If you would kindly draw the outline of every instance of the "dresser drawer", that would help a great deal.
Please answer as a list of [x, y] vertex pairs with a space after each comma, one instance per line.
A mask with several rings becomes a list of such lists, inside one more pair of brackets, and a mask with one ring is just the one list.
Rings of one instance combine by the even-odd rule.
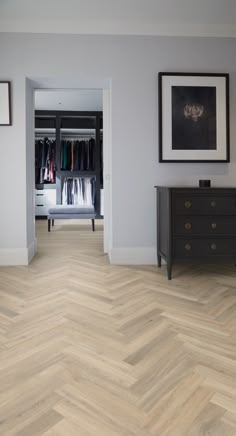
[[52, 190], [52, 189], [50, 190], [45, 190], [45, 197], [49, 202], [53, 202], [55, 205], [56, 201], [56, 190]]
[[199, 258], [199, 259], [208, 257], [208, 256], [212, 257], [212, 261], [214, 262], [214, 256], [235, 256], [236, 260], [236, 238], [214, 238], [202, 239], [180, 238], [175, 238], [173, 241], [173, 254], [174, 258], [179, 259], [187, 258], [194, 259]]
[[38, 204], [42, 205], [48, 205], [48, 206], [57, 204], [56, 203], [56, 190], [54, 189], [46, 189], [42, 190], [35, 190], [35, 204], [38, 205]]
[[44, 190], [35, 190], [35, 198], [44, 198], [45, 197]]
[[235, 235], [236, 238], [236, 216], [184, 216], [178, 215], [173, 218], [173, 231], [174, 235], [210, 235], [208, 236], [217, 235]]
[[191, 194], [177, 194], [173, 195], [172, 202], [173, 213], [179, 215], [213, 215], [217, 214], [226, 215], [236, 215], [236, 196], [230, 195], [195, 195]]
[[43, 206], [42, 205], [49, 207], [54, 206], [56, 203], [56, 201], [52, 201], [46, 198], [38, 197], [35, 200], [35, 206], [41, 205], [39, 206]]
[[35, 208], [35, 216], [47, 216], [48, 214], [48, 206], [42, 205], [38, 204], [40, 205], [36, 205]]

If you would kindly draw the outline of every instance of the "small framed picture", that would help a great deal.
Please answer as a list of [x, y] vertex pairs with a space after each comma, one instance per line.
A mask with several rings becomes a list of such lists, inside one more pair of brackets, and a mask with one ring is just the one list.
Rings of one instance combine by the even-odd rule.
[[0, 126], [9, 126], [12, 124], [11, 115], [11, 95], [10, 82], [8, 81], [0, 81]]
[[229, 162], [230, 158], [229, 131], [229, 74], [180, 73], [171, 73], [161, 72], [159, 75], [159, 162]]

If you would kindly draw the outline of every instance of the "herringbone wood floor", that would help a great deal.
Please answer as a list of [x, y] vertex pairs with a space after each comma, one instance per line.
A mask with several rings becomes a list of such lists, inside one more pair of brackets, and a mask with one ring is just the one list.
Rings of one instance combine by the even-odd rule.
[[39, 249], [38, 254], [29, 267], [0, 268], [0, 432], [1, 436], [183, 436], [211, 435], [216, 436], [236, 435], [236, 267], [174, 267], [173, 281], [167, 282], [164, 267], [161, 271], [155, 267], [128, 267], [110, 266], [107, 258], [102, 252], [102, 232], [101, 225], [94, 234], [88, 226], [69, 224], [56, 226], [48, 235], [45, 222], [38, 222], [37, 227]]

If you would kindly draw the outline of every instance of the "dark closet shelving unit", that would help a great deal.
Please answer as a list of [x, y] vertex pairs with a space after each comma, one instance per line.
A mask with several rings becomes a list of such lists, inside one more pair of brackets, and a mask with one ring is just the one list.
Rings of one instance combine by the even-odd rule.
[[[56, 200], [57, 204], [62, 204], [62, 190], [64, 178], [83, 177], [95, 177], [95, 209], [97, 218], [101, 218], [100, 211], [100, 206], [101, 202], [100, 193], [102, 186], [101, 173], [102, 175], [102, 161], [101, 157], [102, 153], [101, 137], [103, 126], [103, 114], [99, 111], [60, 111], [38, 110], [35, 113], [35, 128], [44, 130], [51, 129], [55, 129], [56, 143]], [[77, 170], [61, 170], [61, 145], [64, 129], [77, 130], [83, 129], [84, 130], [94, 130], [95, 133], [94, 170], [85, 170], [81, 171]], [[41, 188], [38, 184], [35, 188]]]

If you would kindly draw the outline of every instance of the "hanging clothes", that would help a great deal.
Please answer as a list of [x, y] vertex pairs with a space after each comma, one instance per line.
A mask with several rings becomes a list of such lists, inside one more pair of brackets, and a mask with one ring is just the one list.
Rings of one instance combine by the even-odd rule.
[[66, 205], [90, 206], [95, 204], [95, 177], [75, 177], [73, 178], [65, 178], [64, 180], [62, 192], [62, 205]]
[[52, 140], [46, 137], [43, 139], [36, 139], [35, 144], [35, 184], [51, 183], [55, 183], [56, 177], [55, 178], [56, 166], [56, 162], [55, 158], [56, 156], [55, 152], [56, 148], [56, 144], [55, 140]]
[[61, 170], [78, 171], [94, 171], [94, 165], [95, 161], [94, 157], [95, 149], [95, 141], [94, 137], [89, 139], [77, 139], [69, 140], [63, 139], [61, 145]]

